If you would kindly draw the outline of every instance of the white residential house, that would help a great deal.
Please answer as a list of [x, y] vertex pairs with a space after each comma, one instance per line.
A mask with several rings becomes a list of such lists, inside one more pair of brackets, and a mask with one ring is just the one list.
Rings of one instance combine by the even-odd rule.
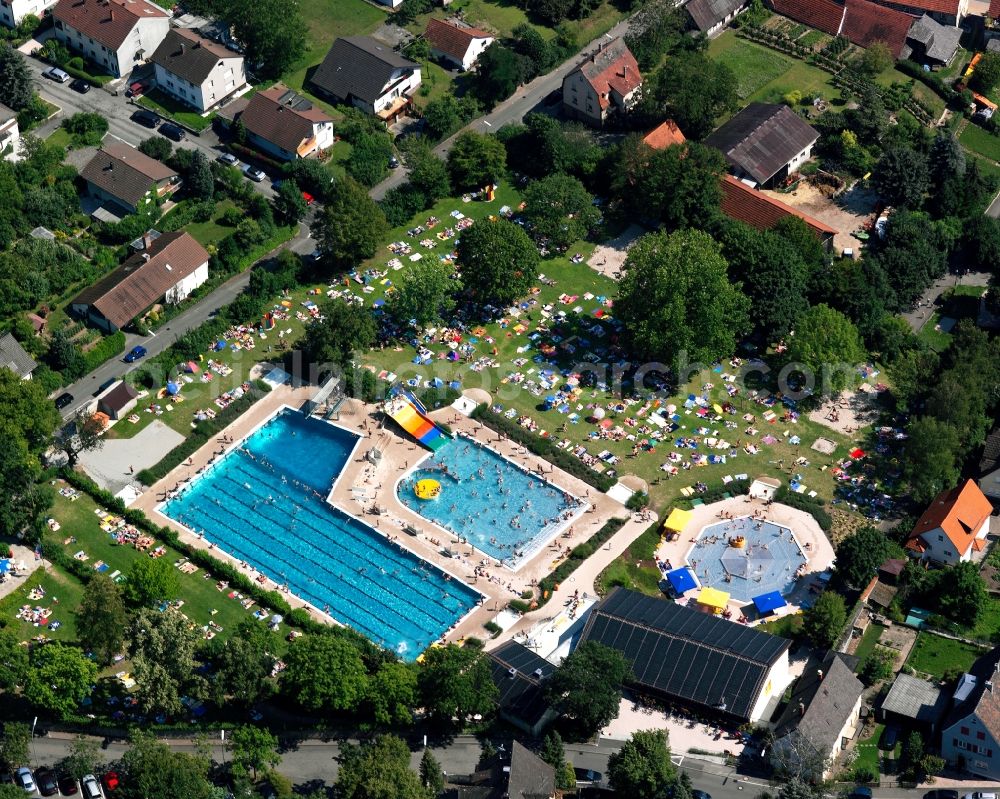
[[17, 27], [27, 15], [32, 15], [41, 18], [58, 0], [0, 0], [0, 23], [12, 28]]
[[941, 754], [949, 764], [991, 781], [1000, 780], [1000, 674], [997, 670], [998, 650], [994, 649], [976, 661], [971, 670], [959, 679], [952, 698], [953, 708], [942, 726], [941, 741]]
[[225, 47], [186, 29], [171, 29], [153, 54], [151, 59], [154, 64], [156, 84], [161, 90], [200, 111], [207, 111], [246, 87], [246, 76], [243, 56]]
[[568, 115], [600, 127], [611, 114], [628, 114], [639, 99], [643, 79], [636, 60], [621, 37], [600, 48], [598, 52], [588, 57], [564, 78], [562, 85], [563, 109]]
[[926, 509], [911, 532], [905, 547], [921, 560], [943, 565], [951, 565], [971, 559], [973, 552], [980, 552], [986, 548], [993, 506], [973, 479], [968, 479], [964, 484], [939, 494]]
[[324, 111], [302, 96], [279, 83], [269, 89], [255, 93], [249, 100], [241, 98], [229, 104], [220, 111], [219, 118], [231, 125], [240, 119], [246, 131], [248, 142], [270, 156], [287, 161], [308, 157], [332, 146], [335, 140], [332, 118]]
[[338, 38], [334, 43], [312, 77], [311, 84], [317, 92], [335, 102], [349, 104], [390, 123], [409, 107], [412, 95], [421, 84], [421, 66], [401, 56], [389, 46], [370, 37], [355, 36]]
[[20, 135], [16, 112], [0, 103], [0, 155], [9, 159], [16, 157], [20, 139]]
[[53, 10], [55, 37], [74, 52], [78, 53], [115, 77], [128, 76], [135, 66], [146, 61], [156, 50], [169, 32], [170, 12], [146, 0], [59, 0]]
[[493, 35], [485, 31], [450, 20], [432, 18], [428, 20], [424, 36], [429, 45], [432, 57], [445, 62], [467, 72], [473, 68], [481, 55], [496, 39]]

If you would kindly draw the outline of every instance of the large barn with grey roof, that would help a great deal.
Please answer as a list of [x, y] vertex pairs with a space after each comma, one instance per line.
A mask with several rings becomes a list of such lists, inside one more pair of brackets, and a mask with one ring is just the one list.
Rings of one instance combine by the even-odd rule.
[[701, 711], [730, 721], [755, 722], [770, 715], [791, 680], [788, 655], [789, 641], [667, 600], [617, 588], [592, 610], [582, 633], [581, 641], [594, 641], [620, 651], [631, 664], [634, 676], [630, 684], [633, 689], [680, 707]]

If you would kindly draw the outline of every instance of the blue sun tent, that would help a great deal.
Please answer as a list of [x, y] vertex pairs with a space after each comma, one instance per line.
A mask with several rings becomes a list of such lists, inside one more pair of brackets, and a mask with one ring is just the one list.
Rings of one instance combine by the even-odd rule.
[[669, 582], [672, 589], [678, 594], [682, 594], [689, 590], [697, 587], [697, 581], [689, 568], [685, 567], [680, 567], [667, 572], [665, 576]]
[[758, 612], [762, 614], [769, 613], [782, 607], [787, 604], [780, 592], [776, 591], [772, 591], [753, 598], [753, 602]]

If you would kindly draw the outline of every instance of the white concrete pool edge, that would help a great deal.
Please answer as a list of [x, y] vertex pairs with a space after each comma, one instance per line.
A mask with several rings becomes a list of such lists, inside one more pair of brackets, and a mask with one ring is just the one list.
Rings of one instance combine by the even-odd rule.
[[514, 574], [530, 562], [562, 533], [578, 522], [591, 507], [591, 503], [545, 477], [530, 470], [506, 456], [495, 448], [462, 431], [458, 431], [453, 438], [463, 437], [475, 445], [488, 450], [505, 462], [531, 477], [537, 479], [545, 485], [571, 497], [579, 503], [578, 509], [567, 519], [551, 526], [552, 531], [546, 535], [542, 535], [549, 526], [539, 531], [539, 535], [532, 540], [532, 544], [523, 549], [523, 555], [511, 564], [509, 559], [499, 559], [470, 543], [468, 539], [449, 529], [423, 514], [416, 508], [404, 503], [400, 497], [399, 486], [402, 481], [409, 478], [420, 469], [423, 462], [434, 456], [435, 452], [427, 451], [411, 468], [407, 469], [398, 477], [393, 485], [393, 494], [397, 501], [428, 524], [450, 537], [459, 537], [459, 545], [466, 545], [499, 567], [506, 568]]

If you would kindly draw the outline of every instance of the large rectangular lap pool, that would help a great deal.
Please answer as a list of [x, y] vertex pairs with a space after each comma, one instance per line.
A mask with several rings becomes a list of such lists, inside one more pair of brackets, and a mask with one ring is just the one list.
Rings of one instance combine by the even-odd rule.
[[358, 435], [289, 409], [278, 413], [160, 509], [163, 513], [280, 583], [286, 583], [294, 594], [411, 661], [477, 604], [479, 593], [422, 560], [362, 522], [330, 506], [324, 498], [351, 455]]

